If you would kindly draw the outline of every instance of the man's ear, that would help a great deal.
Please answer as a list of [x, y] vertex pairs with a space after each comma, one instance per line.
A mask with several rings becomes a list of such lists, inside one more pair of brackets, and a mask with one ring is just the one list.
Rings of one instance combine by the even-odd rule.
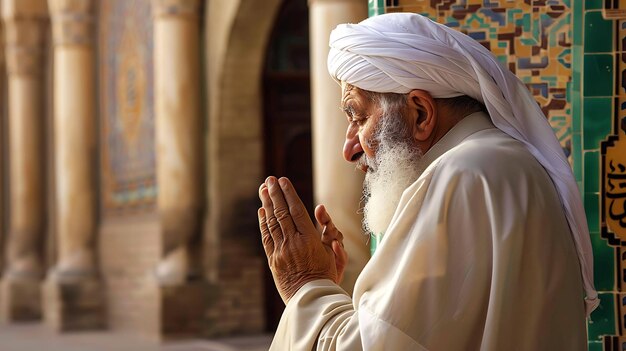
[[437, 109], [435, 101], [428, 91], [416, 89], [409, 92], [407, 104], [410, 112], [412, 128], [412, 134], [416, 141], [421, 142], [427, 141], [432, 136], [438, 121]]

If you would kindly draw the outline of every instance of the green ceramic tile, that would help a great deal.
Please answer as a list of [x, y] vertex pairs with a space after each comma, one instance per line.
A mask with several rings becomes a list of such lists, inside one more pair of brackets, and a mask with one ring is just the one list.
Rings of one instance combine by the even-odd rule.
[[383, 0], [368, 0], [368, 13], [369, 17], [372, 17], [377, 15], [384, 14], [385, 10], [385, 1]]
[[585, 53], [609, 53], [613, 52], [613, 21], [603, 19], [601, 11], [585, 12], [584, 29], [584, 49]]
[[614, 335], [616, 331], [615, 310], [615, 300], [614, 294], [606, 293], [600, 293], [599, 295], [601, 302], [598, 308], [592, 313], [588, 323], [588, 337], [590, 341], [597, 340], [601, 340], [601, 335]]
[[583, 146], [584, 150], [597, 149], [600, 147], [600, 142], [606, 139], [607, 135], [611, 132], [612, 126], [612, 118], [613, 98], [583, 98]]
[[584, 192], [584, 205], [588, 223], [589, 231], [592, 232], [600, 232], [599, 219], [600, 215], [599, 210], [599, 198], [598, 194], [592, 193], [588, 193]]
[[591, 193], [599, 192], [600, 186], [600, 172], [601, 172], [599, 159], [600, 155], [599, 151], [585, 151], [584, 154], [584, 192], [593, 192]]
[[585, 97], [592, 96], [613, 96], [613, 55], [605, 54], [586, 54], [584, 57], [584, 76], [583, 93]]
[[581, 137], [580, 133], [572, 133], [572, 149], [573, 167], [573, 171], [576, 181], [582, 181], [583, 177], [583, 165], [582, 152]]
[[605, 0], [583, 0], [584, 5], [584, 9], [587, 10], [598, 9], [602, 9], [603, 7], [603, 1]]
[[572, 47], [572, 80], [573, 84], [572, 89], [575, 93], [576, 92], [582, 93], [582, 72], [584, 60], [584, 56], [583, 49], [582, 45]]
[[589, 342], [588, 345], [588, 351], [603, 351], [603, 346], [602, 342]]
[[582, 120], [581, 97], [579, 92], [570, 94], [571, 97], [570, 100], [572, 112], [571, 114], [572, 118], [572, 133], [580, 133], [582, 130]]
[[584, 12], [582, 8], [582, 4], [577, 0], [572, 8], [571, 13], [573, 18], [572, 23], [572, 27], [573, 45], [578, 46], [582, 45], [583, 22], [583, 18]]
[[596, 289], [603, 292], [610, 292], [615, 290], [615, 248], [608, 246], [607, 241], [601, 237], [599, 233], [591, 233], [591, 240], [594, 258], [594, 281]]
[[582, 85], [582, 64], [584, 61], [584, 56], [581, 55], [580, 60], [574, 59], [573, 63], [572, 76], [572, 84], [571, 88], [572, 92], [572, 95], [579, 95], [582, 99], [582, 92], [583, 94]]

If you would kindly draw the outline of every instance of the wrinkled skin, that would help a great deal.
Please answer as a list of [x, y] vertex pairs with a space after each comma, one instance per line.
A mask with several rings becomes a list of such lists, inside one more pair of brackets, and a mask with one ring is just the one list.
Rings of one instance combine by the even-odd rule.
[[277, 179], [269, 176], [259, 189], [259, 196], [262, 202], [262, 206], [258, 211], [258, 216], [263, 245], [276, 286], [283, 301], [287, 303], [302, 286], [311, 281], [319, 279], [329, 279], [336, 283], [341, 281], [347, 261], [347, 254], [342, 245], [343, 235], [336, 228], [325, 208], [321, 205], [316, 208], [315, 215], [319, 225], [323, 228], [322, 233], [317, 229], [311, 220], [303, 204], [290, 181], [286, 178]]

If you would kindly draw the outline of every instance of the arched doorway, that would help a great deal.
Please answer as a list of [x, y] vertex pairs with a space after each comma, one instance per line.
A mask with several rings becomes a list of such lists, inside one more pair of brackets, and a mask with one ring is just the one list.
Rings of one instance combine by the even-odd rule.
[[[313, 207], [313, 185], [311, 131], [310, 82], [309, 63], [309, 39], [308, 8], [306, 0], [285, 0], [277, 16], [267, 49], [263, 78], [264, 114], [264, 146], [265, 174], [289, 177], [311, 214]], [[271, 331], [275, 330], [284, 307], [283, 303], [276, 291], [269, 270], [266, 270], [266, 294], [267, 328]]]

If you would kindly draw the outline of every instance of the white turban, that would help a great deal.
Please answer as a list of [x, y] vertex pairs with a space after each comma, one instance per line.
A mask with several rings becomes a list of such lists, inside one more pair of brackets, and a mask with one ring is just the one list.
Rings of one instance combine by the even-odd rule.
[[517, 140], [521, 141], [547, 171], [556, 187], [565, 211], [579, 258], [585, 292], [587, 316], [600, 304], [593, 283], [593, 256], [585, 213], [577, 185], [566, 157], [550, 125], [525, 85], [509, 70], [502, 67], [494, 56], [488, 50], [468, 36], [417, 14], [409, 13], [393, 13], [370, 18], [358, 24], [341, 24], [330, 34], [330, 52], [328, 58], [328, 68], [331, 75], [336, 79], [366, 90], [383, 93], [407, 93], [414, 89], [427, 90], [434, 98], [444, 98], [467, 95], [485, 104], [494, 125]]

